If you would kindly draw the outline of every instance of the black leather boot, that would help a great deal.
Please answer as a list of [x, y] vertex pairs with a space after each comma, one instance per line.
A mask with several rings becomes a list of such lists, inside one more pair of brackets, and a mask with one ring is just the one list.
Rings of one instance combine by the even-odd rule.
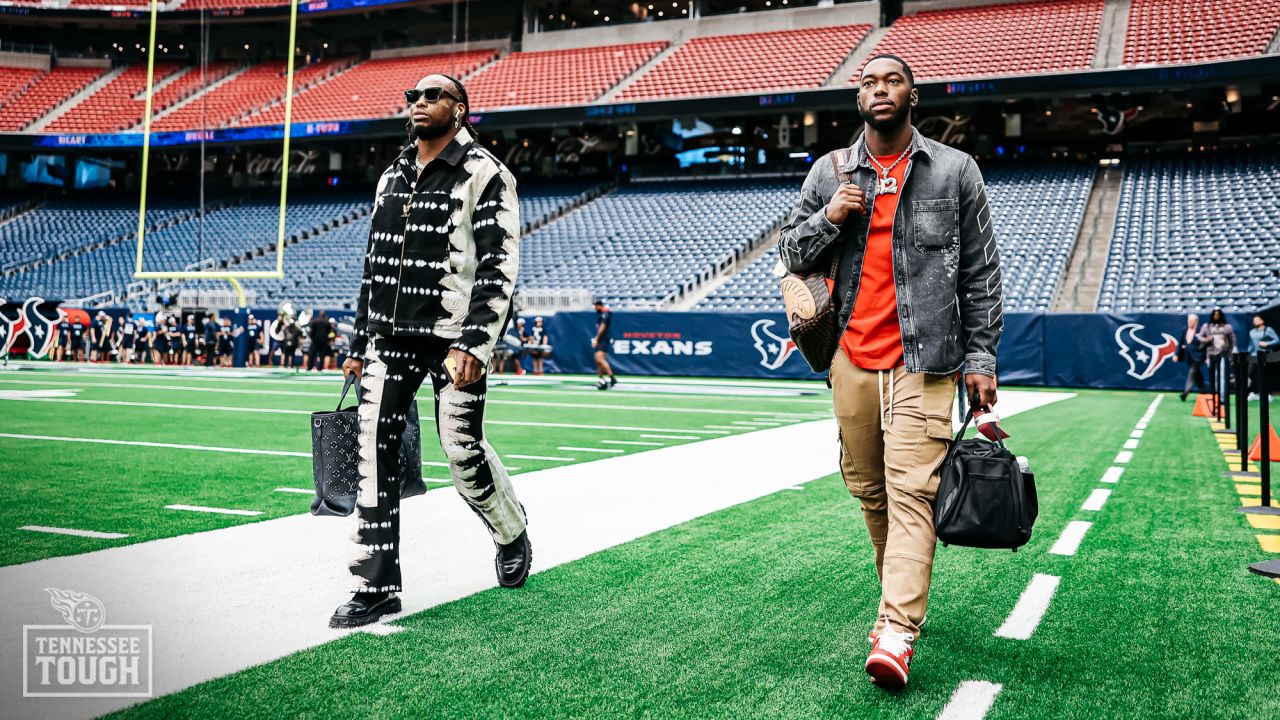
[[350, 601], [337, 608], [329, 621], [330, 628], [345, 628], [356, 627], [374, 623], [386, 615], [395, 614], [401, 612], [401, 600], [395, 593], [355, 593]]
[[529, 574], [532, 555], [531, 545], [526, 528], [513, 542], [503, 545], [498, 543], [495, 560], [495, 564], [499, 583], [502, 587], [511, 588], [520, 588], [525, 582]]

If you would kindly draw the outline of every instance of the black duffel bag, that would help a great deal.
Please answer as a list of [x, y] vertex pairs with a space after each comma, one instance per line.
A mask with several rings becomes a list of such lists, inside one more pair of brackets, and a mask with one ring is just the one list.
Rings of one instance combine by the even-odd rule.
[[[358, 467], [359, 459], [358, 439], [359, 425], [357, 406], [341, 408], [349, 389], [355, 384], [358, 399], [360, 395], [358, 376], [353, 373], [347, 377], [335, 412], [312, 412], [313, 469], [315, 488], [315, 497], [311, 505], [312, 515], [349, 516], [354, 510], [359, 479]], [[401, 499], [423, 494], [427, 491], [422, 478], [419, 418], [416, 399], [410, 407], [402, 437], [400, 456]]]
[[963, 426], [955, 437], [940, 467], [940, 481], [934, 504], [934, 522], [937, 536], [944, 544], [979, 548], [1016, 550], [1030, 540], [1033, 525], [1039, 511], [1034, 477], [1028, 468], [1024, 470], [1002, 441], [991, 442], [980, 438], [962, 439], [975, 413], [976, 403], [971, 403]]

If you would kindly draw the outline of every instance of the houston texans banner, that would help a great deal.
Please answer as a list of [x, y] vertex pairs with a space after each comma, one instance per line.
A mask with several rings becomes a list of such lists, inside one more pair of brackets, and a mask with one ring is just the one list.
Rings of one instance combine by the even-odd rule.
[[14, 303], [6, 301], [0, 303], [0, 355], [8, 355], [14, 352], [26, 352], [29, 357], [40, 358], [46, 357], [53, 346], [56, 336], [56, 328], [63, 315], [57, 304], [39, 297], [32, 297], [25, 300], [20, 307]]
[[[1175, 361], [1181, 333], [1185, 332], [1185, 315], [1162, 313], [1129, 314], [1070, 314], [1020, 313], [1005, 315], [1005, 328], [998, 353], [1000, 381], [1009, 385], [1180, 390], [1186, 377], [1187, 365]], [[618, 374], [816, 379], [789, 338], [783, 313], [614, 312], [610, 360]], [[548, 319], [558, 369], [573, 373], [594, 373], [590, 342], [595, 330], [594, 312], [560, 313]], [[1230, 316], [1243, 350], [1249, 317]]]

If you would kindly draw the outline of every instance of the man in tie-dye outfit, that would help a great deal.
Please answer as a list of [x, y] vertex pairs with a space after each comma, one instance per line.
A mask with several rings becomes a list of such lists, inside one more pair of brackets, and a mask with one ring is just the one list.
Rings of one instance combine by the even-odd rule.
[[459, 80], [432, 74], [404, 93], [412, 111], [408, 125], [411, 143], [379, 178], [351, 349], [342, 369], [361, 378], [359, 484], [354, 522], [357, 554], [350, 563], [355, 595], [332, 614], [331, 627], [355, 627], [400, 611], [399, 450], [408, 410], [420, 386], [429, 379], [434, 395], [438, 431], [456, 489], [484, 523], [497, 547], [495, 563], [500, 585], [519, 588], [528, 576], [531, 554], [524, 509], [515, 496], [508, 473], [482, 433], [486, 386], [483, 373], [510, 308], [518, 264], [519, 212], [515, 179], [505, 166], [474, 139], [474, 132], [467, 120], [467, 94]]

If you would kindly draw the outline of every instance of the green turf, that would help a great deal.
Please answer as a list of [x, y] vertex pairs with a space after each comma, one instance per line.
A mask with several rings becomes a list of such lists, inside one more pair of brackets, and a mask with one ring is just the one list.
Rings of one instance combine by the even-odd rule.
[[[10, 478], [17, 500], [0, 508], [0, 566], [303, 513], [309, 508], [309, 495], [275, 492], [276, 487], [311, 488], [311, 458], [251, 455], [181, 449], [0, 438], [0, 476]], [[0, 392], [75, 389], [74, 400], [201, 406], [194, 408], [150, 407], [0, 399], [5, 432], [30, 435], [106, 439], [310, 453], [309, 412], [335, 408], [341, 384], [338, 377], [284, 374], [254, 379], [189, 377], [120, 369], [88, 373], [47, 367], [0, 374]], [[652, 446], [607, 444], [602, 439], [681, 444], [692, 440], [641, 437], [646, 434], [704, 438], [749, 431], [753, 426], [736, 424], [767, 417], [781, 424], [828, 416], [830, 404], [825, 394], [802, 397], [748, 397], [619, 390], [597, 393], [586, 380], [549, 383], [544, 387], [491, 387], [488, 438], [500, 453], [572, 459], [581, 462], [646, 450]], [[446, 460], [435, 438], [429, 395], [423, 401], [423, 460], [437, 464]], [[129, 534], [127, 539], [110, 540], [38, 533], [17, 529], [29, 525]], [[258, 517], [219, 515], [165, 509], [169, 503], [261, 511]], [[569, 464], [565, 461], [506, 458], [517, 474]], [[430, 488], [448, 485], [448, 468], [429, 465], [422, 468]], [[509, 425], [502, 422], [584, 425], [611, 429]], [[559, 447], [613, 449], [621, 453], [566, 452]], [[211, 409], [218, 407], [282, 411], [248, 412]], [[739, 428], [735, 430], [710, 430], [707, 425]]]
[[[1079, 397], [1008, 419], [1014, 450], [1031, 458], [1039, 481], [1041, 514], [1032, 543], [1018, 553], [939, 548], [928, 625], [918, 645], [910, 689], [895, 696], [870, 687], [861, 668], [877, 593], [870, 552], [856, 507], [835, 476], [809, 482], [803, 491], [775, 493], [540, 573], [522, 591], [487, 591], [398, 621], [407, 631], [385, 637], [358, 634], [122, 711], [129, 717], [377, 717], [932, 718], [963, 679], [1003, 683], [990, 718], [1259, 718], [1280, 716], [1273, 668], [1280, 635], [1274, 611], [1280, 586], [1244, 572], [1245, 564], [1261, 555], [1254, 533], [1235, 510], [1238, 501], [1206, 423], [1168, 395], [1106, 506], [1096, 514], [1079, 509], [1152, 398], [1152, 394], [1083, 392]], [[1061, 575], [1061, 586], [1036, 634], [1027, 642], [993, 637], [1034, 572]], [[1045, 552], [1068, 521], [1095, 522], [1074, 558]]]

